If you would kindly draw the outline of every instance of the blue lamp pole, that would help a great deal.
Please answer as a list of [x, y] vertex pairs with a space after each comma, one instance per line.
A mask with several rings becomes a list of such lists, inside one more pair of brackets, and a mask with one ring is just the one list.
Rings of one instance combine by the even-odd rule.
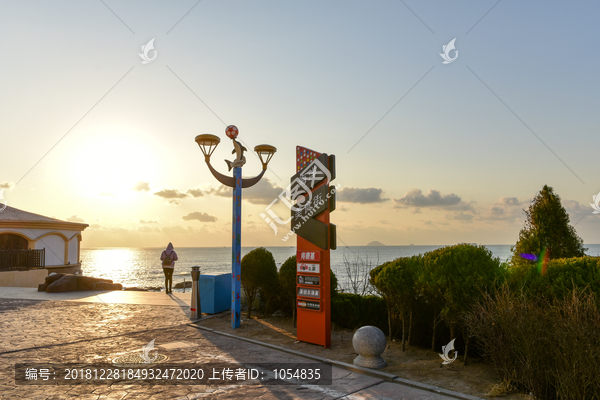
[[234, 167], [234, 174], [235, 184], [233, 192], [232, 237], [232, 303], [231, 316], [232, 328], [235, 329], [240, 326], [241, 306], [241, 211], [242, 189], [242, 167]]
[[241, 312], [241, 211], [242, 189], [250, 187], [258, 183], [266, 171], [269, 162], [276, 151], [276, 147], [269, 145], [259, 145], [254, 148], [262, 163], [262, 171], [256, 178], [242, 179], [242, 168], [246, 161], [244, 153], [247, 149], [236, 139], [239, 133], [235, 126], [231, 125], [226, 128], [226, 135], [232, 140], [234, 148], [232, 154], [237, 154], [234, 161], [225, 160], [231, 172], [233, 168], [233, 176], [226, 176], [215, 170], [210, 163], [210, 157], [220, 142], [220, 137], [210, 134], [204, 134], [196, 136], [195, 140], [198, 144], [205, 157], [205, 161], [213, 176], [221, 183], [233, 189], [232, 237], [232, 296], [231, 319], [233, 329], [239, 328]]

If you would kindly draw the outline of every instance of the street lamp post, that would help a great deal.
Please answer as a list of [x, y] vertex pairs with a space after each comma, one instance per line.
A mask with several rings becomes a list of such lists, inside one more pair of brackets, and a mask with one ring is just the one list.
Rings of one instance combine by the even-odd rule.
[[232, 141], [234, 148], [233, 152], [236, 156], [234, 161], [225, 160], [231, 172], [233, 168], [233, 176], [227, 176], [220, 173], [213, 168], [210, 162], [210, 157], [220, 142], [220, 137], [210, 134], [197, 135], [195, 139], [205, 157], [205, 161], [212, 174], [218, 181], [227, 186], [233, 188], [232, 243], [232, 296], [231, 319], [233, 329], [239, 328], [240, 324], [241, 306], [241, 213], [242, 188], [250, 187], [258, 183], [266, 171], [269, 162], [277, 149], [273, 146], [264, 144], [255, 146], [254, 150], [258, 155], [262, 164], [262, 172], [254, 178], [242, 179], [242, 168], [246, 161], [244, 154], [246, 148], [236, 140], [239, 132], [235, 126], [231, 125], [226, 128], [226, 134]]

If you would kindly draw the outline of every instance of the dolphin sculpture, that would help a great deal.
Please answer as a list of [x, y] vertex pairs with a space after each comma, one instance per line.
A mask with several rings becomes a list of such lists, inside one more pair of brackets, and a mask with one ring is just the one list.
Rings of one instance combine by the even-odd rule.
[[246, 160], [244, 155], [243, 152], [248, 150], [240, 143], [236, 140], [232, 139], [234, 147], [232, 154], [236, 154], [236, 158], [233, 162], [228, 160], [225, 160], [228, 166], [230, 172], [232, 168], [237, 167], [241, 167], [245, 164]]

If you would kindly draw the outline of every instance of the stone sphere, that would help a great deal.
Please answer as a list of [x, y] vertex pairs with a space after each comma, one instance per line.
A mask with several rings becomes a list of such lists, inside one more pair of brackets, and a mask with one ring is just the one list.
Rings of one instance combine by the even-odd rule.
[[383, 332], [378, 328], [374, 326], [365, 326], [358, 329], [355, 333], [352, 340], [353, 346], [358, 356], [354, 359], [354, 364], [370, 368], [381, 368], [386, 366], [386, 362], [381, 356], [386, 347], [386, 338]]

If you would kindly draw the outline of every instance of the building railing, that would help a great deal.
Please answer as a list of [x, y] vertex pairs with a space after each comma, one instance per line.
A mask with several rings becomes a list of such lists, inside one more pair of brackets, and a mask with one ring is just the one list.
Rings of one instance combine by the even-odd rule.
[[36, 249], [32, 250], [0, 250], [0, 271], [7, 271], [20, 270], [22, 271], [31, 269], [44, 268], [45, 266], [45, 249]]

